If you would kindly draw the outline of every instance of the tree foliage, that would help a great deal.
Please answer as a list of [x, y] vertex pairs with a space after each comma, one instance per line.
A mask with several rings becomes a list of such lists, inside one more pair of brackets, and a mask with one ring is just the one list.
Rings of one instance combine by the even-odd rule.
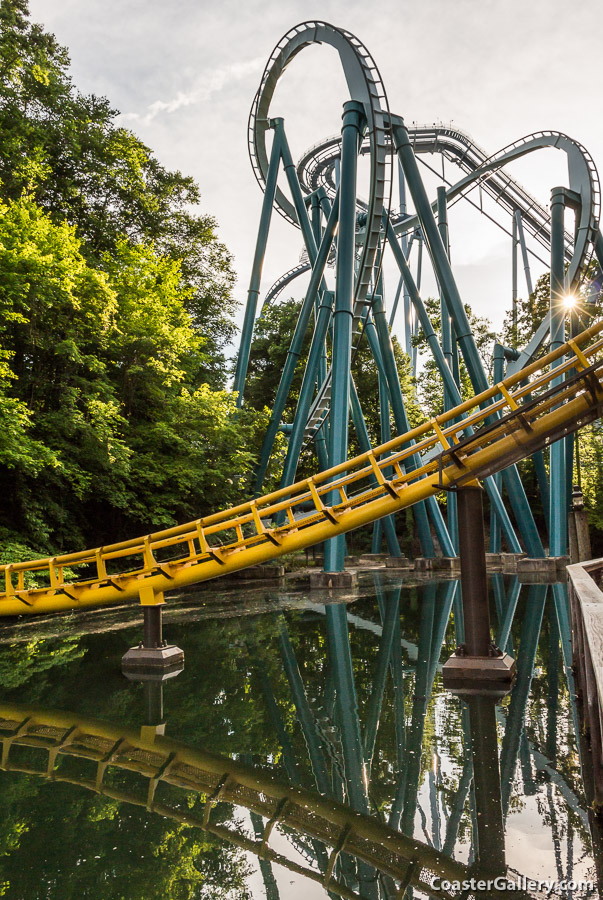
[[70, 80], [68, 55], [52, 35], [30, 22], [26, 0], [2, 0], [0, 7], [0, 235], [0, 486], [4, 500], [0, 514], [0, 540], [5, 548], [27, 545], [38, 552], [65, 550], [86, 543], [105, 543], [142, 527], [149, 530], [209, 512], [240, 499], [242, 477], [251, 469], [265, 415], [250, 408], [238, 416], [226, 384], [225, 348], [234, 331], [232, 286], [234, 277], [229, 253], [217, 238], [213, 218], [194, 212], [200, 190], [191, 178], [164, 168], [137, 136], [120, 126], [107, 99], [81, 95]]

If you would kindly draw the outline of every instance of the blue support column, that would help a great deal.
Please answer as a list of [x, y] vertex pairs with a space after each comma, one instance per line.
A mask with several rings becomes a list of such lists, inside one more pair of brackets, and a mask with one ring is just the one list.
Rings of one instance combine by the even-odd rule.
[[[551, 264], [550, 287], [550, 351], [556, 350], [565, 343], [565, 279], [564, 234], [565, 188], [553, 188], [551, 195]], [[567, 551], [567, 521], [566, 450], [565, 440], [561, 439], [550, 446], [550, 556], [564, 556]], [[563, 382], [563, 375], [552, 380], [553, 387]], [[564, 359], [560, 358], [550, 365], [554, 368], [562, 364]]]
[[[387, 389], [393, 412], [397, 430], [401, 435], [410, 429], [398, 380], [396, 391], [395, 387], [395, 381], [391, 383], [382, 356], [380, 343], [375, 324], [370, 318], [365, 324], [365, 332], [379, 372], [380, 382]], [[422, 552], [425, 557], [430, 558], [436, 556], [428, 521], [426, 503], [422, 501], [413, 506]], [[419, 465], [418, 457], [414, 455], [405, 460], [405, 468], [408, 472]], [[434, 497], [429, 499], [437, 502]]]
[[[330, 410], [329, 461], [331, 466], [335, 466], [347, 460], [350, 388], [349, 378], [351, 359], [354, 283], [355, 233], [356, 221], [356, 189], [358, 142], [363, 120], [363, 106], [355, 101], [349, 101], [344, 106], [342, 136], [341, 169], [339, 203], [339, 224], [335, 303], [333, 323], [332, 385]], [[326, 542], [324, 568], [327, 573], [343, 572], [345, 555], [345, 535], [339, 535]]]
[[305, 430], [324, 347], [325, 341], [333, 310], [333, 292], [325, 291], [319, 300], [318, 313], [313, 336], [300, 391], [282, 475], [280, 483], [280, 487], [288, 486], [294, 482]]
[[525, 238], [522, 219], [520, 210], [515, 210], [515, 218], [519, 243], [521, 248], [526, 284], [528, 295], [533, 294], [533, 287], [528, 254]]
[[517, 342], [517, 316], [518, 272], [518, 256], [517, 252], [518, 240], [518, 232], [517, 219], [515, 213], [512, 218], [512, 312], [513, 334], [513, 345], [516, 346]]
[[[351, 375], [350, 374], [351, 407], [352, 417], [359, 444], [360, 452], [368, 452], [371, 448], [370, 440], [357, 391]], [[382, 528], [386, 538], [388, 550], [391, 556], [402, 556], [396, 533], [394, 516], [390, 515], [378, 520], [377, 520]], [[372, 552], [379, 552], [378, 549]], [[374, 482], [376, 486], [376, 478]]]
[[[406, 127], [400, 120], [393, 123], [392, 131], [395, 146], [415, 204], [436, 276], [456, 331], [456, 336], [475, 392], [480, 393], [489, 389], [488, 380], [473, 337], [465, 309], [460, 296], [420, 174]], [[503, 476], [512, 505], [522, 532], [528, 553], [534, 557], [542, 557], [545, 553], [517, 470], [514, 465], [506, 470]]]
[[[429, 347], [445, 385], [454, 399], [455, 405], [462, 402], [461, 394], [453, 373], [449, 368], [418, 290], [407, 263], [396, 240], [395, 232], [389, 221], [387, 225], [389, 243], [401, 273], [408, 287], [411, 299]], [[521, 548], [497, 487], [491, 478], [486, 478], [484, 486], [500, 520], [503, 531], [512, 552], [521, 552]], [[473, 433], [468, 428], [467, 433]]]
[[247, 371], [263, 266], [277, 183], [278, 172], [281, 155], [281, 144], [279, 131], [275, 131], [271, 152], [271, 156], [267, 175], [261, 214], [247, 301], [239, 351], [235, 372], [233, 390], [238, 394], [236, 402], [238, 407], [242, 407], [244, 387]]
[[[442, 295], [440, 301], [442, 344], [442, 350], [448, 366], [453, 373], [453, 339], [451, 318]], [[446, 196], [446, 188], [442, 186], [437, 189], [438, 226], [447, 255], [449, 256], [449, 237]], [[456, 554], [459, 546], [458, 533], [457, 498], [455, 492], [448, 492], [446, 497], [447, 507], [447, 521], [448, 529]], [[444, 410], [448, 411], [455, 406], [454, 398], [444, 386]]]
[[[392, 344], [382, 299], [378, 294], [373, 299], [373, 316], [382, 360], [391, 399], [397, 429], [400, 435], [411, 429], [407, 416], [403, 398]], [[444, 556], [449, 557], [455, 557], [455, 551], [446, 527], [439, 505], [435, 497], [431, 497], [424, 503], [430, 515]], [[407, 467], [407, 471], [419, 465], [419, 458], [415, 456]]]
[[309, 285], [300, 311], [275, 398], [256, 473], [255, 491], [259, 494], [265, 476], [274, 441], [279, 428], [283, 412], [300, 355], [304, 339], [315, 304], [317, 293], [321, 284], [337, 221], [338, 211], [335, 203], [325, 230], [313, 267]]
[[[489, 547], [491, 553], [499, 553], [501, 550], [501, 531], [500, 522], [493, 507], [491, 507], [490, 514], [490, 530]], [[500, 383], [504, 378], [504, 350], [501, 344], [495, 342], [493, 357], [493, 378], [494, 384]], [[502, 473], [499, 472], [491, 477], [500, 492], [502, 488]]]

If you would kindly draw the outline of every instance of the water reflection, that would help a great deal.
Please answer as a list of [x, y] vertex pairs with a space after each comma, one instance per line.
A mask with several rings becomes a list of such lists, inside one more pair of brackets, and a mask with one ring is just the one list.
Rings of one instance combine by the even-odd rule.
[[[86, 707], [86, 688], [104, 671], [98, 653], [102, 636], [79, 641], [84, 653], [73, 663], [73, 647], [61, 678], [23, 681], [0, 702], [2, 770], [0, 809], [7, 833], [0, 862], [0, 882], [7, 897], [64, 897], [67, 882], [74, 896], [73, 865], [89, 871], [77, 885], [80, 896], [111, 897], [293, 898], [279, 874], [284, 866], [298, 882], [316, 885], [306, 896], [391, 898], [507, 896], [507, 892], [441, 890], [442, 883], [500, 876], [587, 880], [591, 852], [586, 804], [577, 779], [573, 724], [575, 715], [566, 598], [563, 585], [521, 587], [516, 580], [495, 576], [492, 583], [498, 643], [517, 658], [518, 678], [511, 696], [497, 706], [491, 698], [473, 697], [464, 702], [446, 696], [441, 689], [440, 664], [464, 637], [457, 581], [433, 582], [411, 590], [390, 574], [373, 573], [358, 603], [315, 605], [311, 612], [207, 623], [174, 636], [187, 650], [187, 671], [165, 687], [168, 728], [183, 741], [163, 737], [162, 686], [145, 687], [146, 713], [140, 689], [113, 683], [113, 691], [92, 690], [97, 709]], [[124, 823], [141, 856], [151, 857], [140, 885], [124, 891], [125, 863], [106, 849]], [[60, 806], [77, 808], [78, 833], [68, 835], [78, 849], [69, 858], [62, 845], [59, 866], [42, 847], [65, 831]], [[551, 843], [555, 871], [544, 870], [543, 833]], [[53, 695], [79, 712], [54, 712], [44, 705]], [[82, 866], [73, 858], [93, 854], [97, 833], [100, 864]], [[251, 854], [256, 858], [261, 884], [244, 873]], [[37, 860], [29, 882], [22, 868], [25, 858]], [[590, 896], [584, 889], [559, 894], [573, 899]], [[537, 890], [523, 889], [512, 896], [539, 897]]]

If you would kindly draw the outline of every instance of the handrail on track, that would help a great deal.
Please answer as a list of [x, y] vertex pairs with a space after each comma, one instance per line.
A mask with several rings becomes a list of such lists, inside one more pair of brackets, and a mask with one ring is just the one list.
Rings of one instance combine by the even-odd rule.
[[[480, 394], [376, 448], [297, 483], [195, 521], [100, 548], [0, 566], [5, 591], [0, 594], [0, 615], [40, 612], [117, 602], [139, 596], [144, 604], [143, 591], [163, 599], [162, 591], [198, 582], [262, 562], [362, 525], [421, 500], [447, 485], [460, 484], [496, 471], [546, 443], [598, 416], [603, 402], [603, 351], [603, 320], [556, 350]], [[433, 451], [418, 469], [413, 469], [409, 457]], [[45, 585], [28, 588], [26, 578], [43, 574]], [[274, 528], [272, 519], [280, 513], [286, 514], [286, 524]], [[130, 567], [111, 573], [117, 561], [130, 559]], [[540, 394], [562, 375], [570, 376], [568, 381]], [[464, 436], [469, 428], [480, 427], [471, 437]], [[84, 567], [76, 578], [72, 570]]]

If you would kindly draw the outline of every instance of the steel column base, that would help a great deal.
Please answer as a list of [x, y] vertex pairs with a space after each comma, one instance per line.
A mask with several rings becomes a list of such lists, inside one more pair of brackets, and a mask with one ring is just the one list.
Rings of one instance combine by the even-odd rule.
[[162, 603], [143, 606], [143, 641], [136, 647], [130, 648], [122, 658], [122, 671], [136, 672], [155, 671], [182, 667], [184, 663], [184, 654], [181, 649], [173, 645], [168, 646], [163, 639], [162, 628]]
[[492, 696], [503, 696], [509, 692], [516, 675], [516, 661], [506, 653], [500, 656], [485, 657], [463, 655], [457, 651], [443, 666], [443, 679], [445, 688], [458, 695], [474, 695], [487, 693]]

